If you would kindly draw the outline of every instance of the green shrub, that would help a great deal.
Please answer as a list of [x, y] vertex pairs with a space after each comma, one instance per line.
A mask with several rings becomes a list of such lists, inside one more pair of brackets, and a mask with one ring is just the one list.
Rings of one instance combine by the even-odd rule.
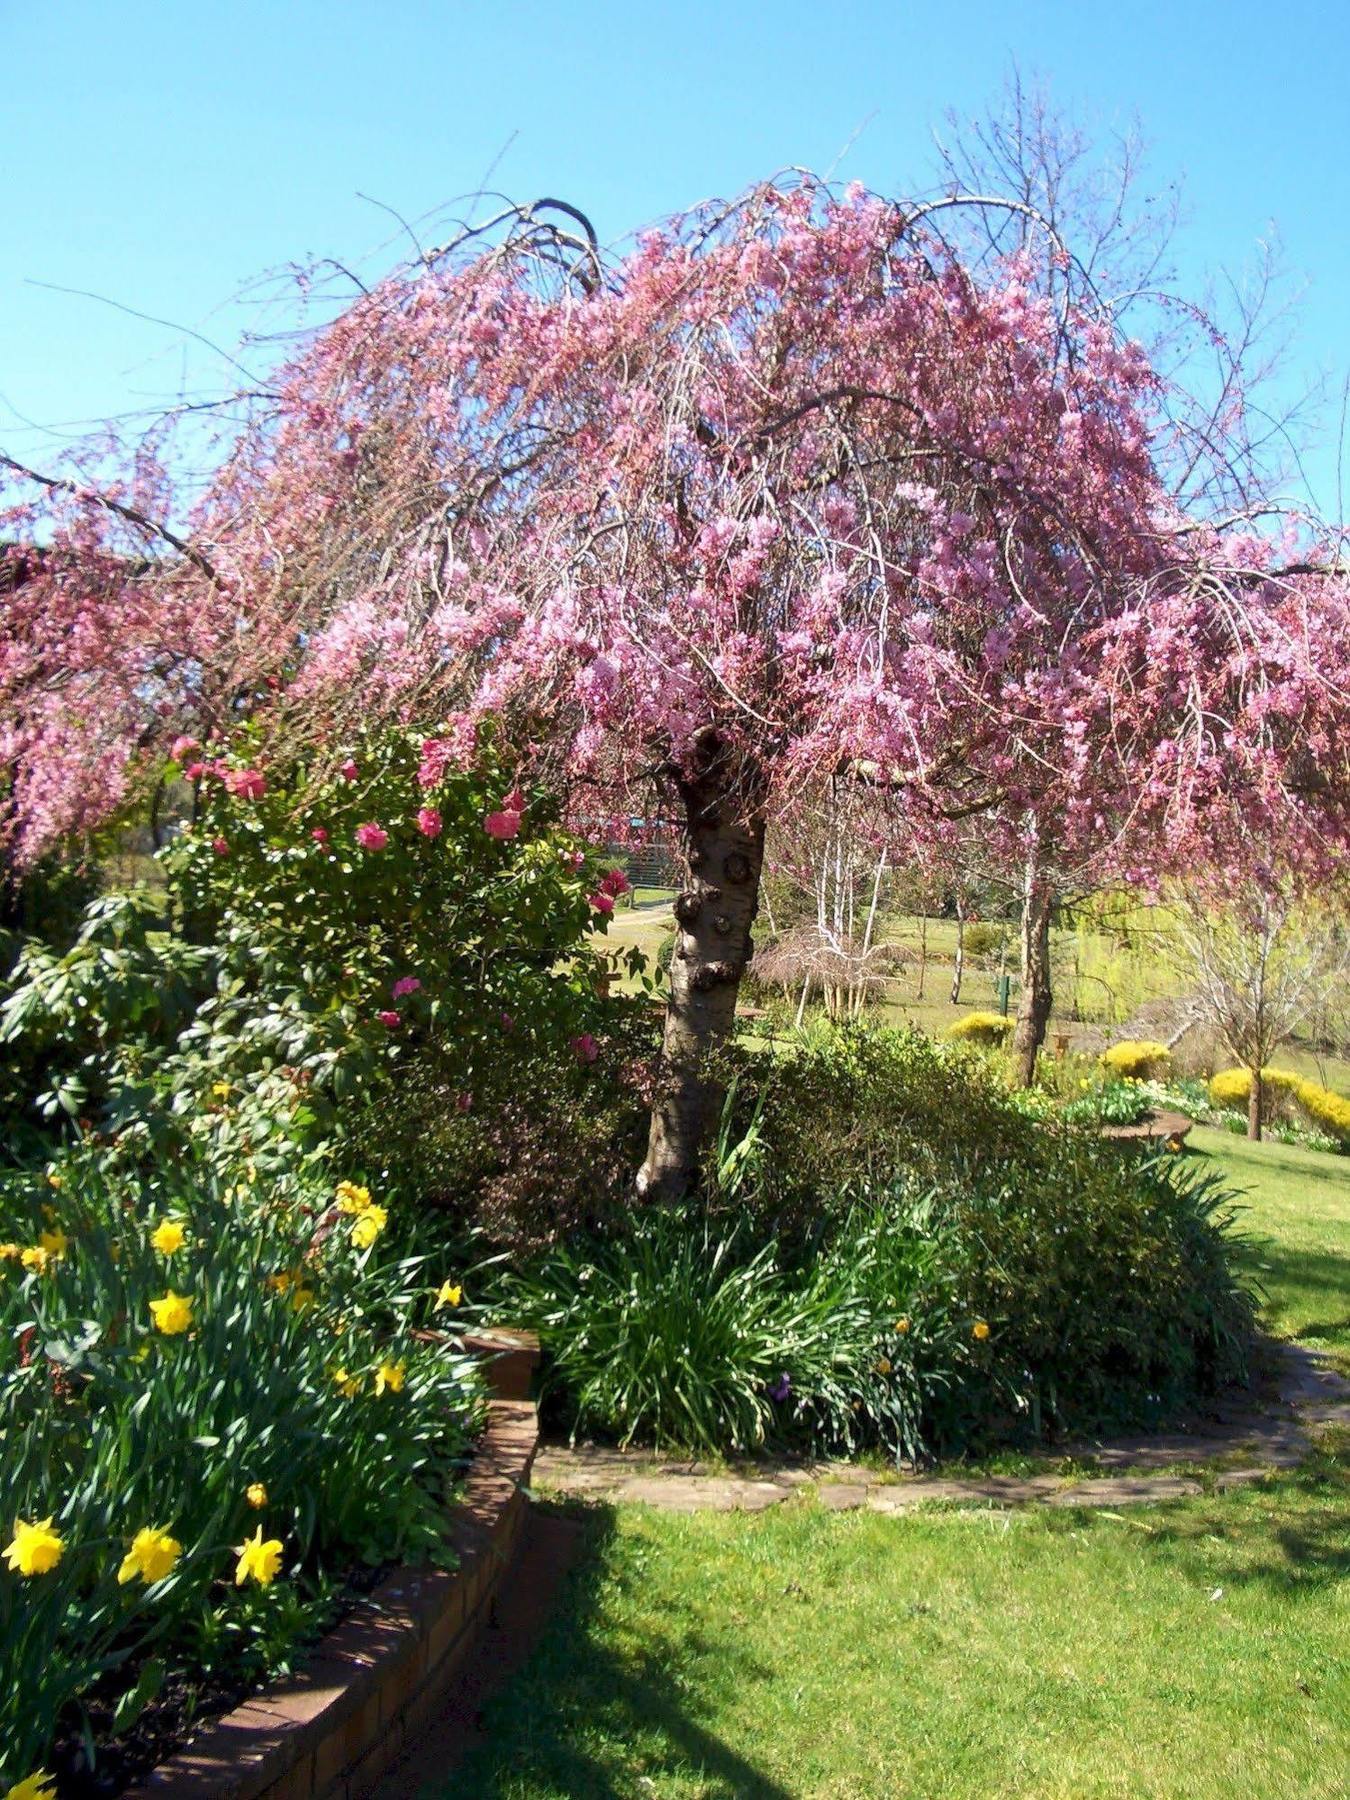
[[1014, 1029], [1014, 1022], [1010, 1017], [989, 1012], [975, 1011], [961, 1017], [948, 1028], [948, 1036], [955, 1041], [981, 1045], [996, 1046], [1004, 1043]]
[[1116, 1077], [1140, 1080], [1163, 1077], [1170, 1065], [1171, 1055], [1167, 1047], [1161, 1043], [1145, 1040], [1123, 1040], [1109, 1047], [1100, 1058], [1103, 1067]]
[[548, 1357], [548, 1380], [561, 1394], [573, 1426], [711, 1453], [759, 1447], [765, 1440], [847, 1452], [875, 1442], [894, 1455], [918, 1455], [929, 1398], [950, 1378], [948, 1365], [959, 1352], [959, 1334], [928, 1286], [935, 1252], [922, 1207], [865, 1203], [850, 1209], [809, 1260], [791, 1259], [775, 1239], [759, 1243], [743, 1224], [720, 1226], [694, 1211], [648, 1211], [624, 1235], [561, 1245], [510, 1287], [512, 1313], [538, 1328]]
[[[265, 1184], [222, 1186], [213, 1168], [148, 1164], [137, 1178], [109, 1179], [94, 1149], [80, 1150], [47, 1177], [11, 1174], [0, 1180], [0, 1480], [5, 1526], [49, 1520], [63, 1547], [56, 1567], [34, 1574], [0, 1567], [0, 1787], [52, 1762], [53, 1740], [79, 1745], [91, 1692], [127, 1725], [142, 1677], [183, 1695], [212, 1673], [258, 1679], [288, 1658], [298, 1638], [321, 1627], [349, 1570], [405, 1557], [441, 1559], [447, 1486], [480, 1418], [477, 1380], [466, 1361], [420, 1330], [456, 1314], [437, 1306], [440, 1285], [459, 1271], [388, 1253], [377, 1204], [344, 1214], [328, 1189], [303, 1208], [281, 1202]], [[179, 1549], [161, 1580], [127, 1579], [123, 1559], [143, 1528], [169, 1534]], [[257, 1531], [280, 1546], [276, 1580], [235, 1585], [238, 1546]]]
[[1125, 1126], [1141, 1123], [1154, 1111], [1161, 1096], [1156, 1087], [1128, 1078], [1111, 1079], [1089, 1087], [1061, 1109], [1061, 1118], [1073, 1124]]
[[979, 961], [998, 956], [1002, 951], [1008, 939], [1007, 926], [980, 921], [965, 925], [963, 935], [963, 947], [965, 955], [973, 961]]

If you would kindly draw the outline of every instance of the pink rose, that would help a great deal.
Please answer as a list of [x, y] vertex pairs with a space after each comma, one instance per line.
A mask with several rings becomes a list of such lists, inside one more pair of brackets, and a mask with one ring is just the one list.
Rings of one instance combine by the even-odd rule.
[[603, 915], [613, 914], [614, 909], [614, 899], [612, 894], [598, 890], [588, 896], [589, 904], [594, 910]]
[[266, 792], [266, 782], [264, 777], [259, 771], [252, 769], [230, 770], [225, 776], [225, 784], [230, 793], [236, 797], [248, 800], [260, 800]]
[[599, 1047], [593, 1035], [588, 1032], [571, 1039], [571, 1047], [578, 1060], [587, 1063], [593, 1063], [599, 1055]]
[[358, 768], [356, 762], [349, 757], [341, 764], [338, 772], [342, 779], [351, 782], [357, 780]]
[[422, 807], [416, 815], [416, 823], [420, 832], [429, 839], [435, 839], [443, 830], [443, 820], [440, 811], [433, 807]]
[[419, 979], [413, 976], [404, 976], [394, 982], [391, 989], [392, 997], [396, 1000], [418, 991], [422, 985]]
[[190, 753], [200, 747], [198, 740], [188, 735], [179, 735], [173, 742], [170, 753], [172, 760], [181, 764]]
[[379, 1010], [376, 1014], [377, 1020], [388, 1029], [393, 1030], [398, 1028], [402, 1022], [401, 1016], [396, 1010]]
[[613, 869], [604, 876], [600, 885], [602, 891], [615, 897], [628, 893], [631, 885], [625, 872], [620, 869]]
[[520, 828], [521, 816], [519, 812], [511, 811], [497, 811], [488, 814], [484, 822], [484, 827], [488, 835], [498, 840], [507, 840], [517, 836]]
[[187, 778], [195, 782], [201, 779], [207, 771], [207, 765], [200, 761], [195, 761], [186, 765], [184, 772]]
[[322, 847], [327, 845], [329, 838], [329, 834], [325, 827], [316, 827], [311, 832], [311, 836], [314, 841]]
[[382, 850], [388, 844], [388, 834], [377, 822], [364, 822], [355, 829], [355, 841], [360, 847], [372, 851]]
[[218, 856], [222, 857], [229, 854], [230, 847], [227, 839], [222, 836], [217, 836], [212, 842], [212, 850]]

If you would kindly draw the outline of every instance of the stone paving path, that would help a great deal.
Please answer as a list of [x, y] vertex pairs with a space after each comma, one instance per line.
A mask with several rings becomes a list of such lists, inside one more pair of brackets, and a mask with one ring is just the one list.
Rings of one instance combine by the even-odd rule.
[[755, 1460], [711, 1468], [696, 1461], [664, 1458], [654, 1452], [588, 1445], [541, 1447], [534, 1469], [533, 1488], [607, 1501], [643, 1502], [670, 1511], [762, 1511], [805, 1489], [813, 1489], [819, 1503], [831, 1509], [902, 1513], [933, 1502], [1005, 1507], [1027, 1503], [1114, 1508], [1200, 1494], [1207, 1484], [1193, 1474], [1165, 1473], [1178, 1465], [1216, 1464], [1213, 1482], [1220, 1491], [1258, 1481], [1275, 1469], [1298, 1466], [1311, 1450], [1316, 1432], [1332, 1425], [1350, 1430], [1350, 1383], [1305, 1347], [1280, 1345], [1275, 1373], [1261, 1392], [1241, 1395], [1212, 1419], [1195, 1421], [1184, 1431], [1063, 1445], [1057, 1455], [1105, 1471], [1083, 1477], [1054, 1473], [955, 1479], [884, 1472], [853, 1463]]

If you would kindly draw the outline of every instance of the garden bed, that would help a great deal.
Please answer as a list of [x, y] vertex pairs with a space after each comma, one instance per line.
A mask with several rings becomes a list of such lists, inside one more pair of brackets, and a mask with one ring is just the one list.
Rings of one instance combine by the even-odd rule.
[[1132, 1124], [1101, 1126], [1101, 1135], [1107, 1139], [1149, 1141], [1162, 1140], [1168, 1149], [1179, 1150], [1193, 1127], [1195, 1122], [1183, 1114], [1165, 1110], [1157, 1110], [1149, 1113], [1142, 1119]]
[[460, 1561], [452, 1572], [402, 1566], [386, 1577], [318, 1646], [300, 1673], [263, 1691], [208, 1725], [129, 1793], [126, 1800], [225, 1800], [311, 1800], [366, 1794], [400, 1753], [407, 1735], [431, 1716], [481, 1631], [518, 1546], [538, 1434], [536, 1407], [526, 1396], [537, 1351], [528, 1333], [482, 1333], [466, 1337], [466, 1347], [490, 1357], [489, 1381], [495, 1393], [449, 1534]]

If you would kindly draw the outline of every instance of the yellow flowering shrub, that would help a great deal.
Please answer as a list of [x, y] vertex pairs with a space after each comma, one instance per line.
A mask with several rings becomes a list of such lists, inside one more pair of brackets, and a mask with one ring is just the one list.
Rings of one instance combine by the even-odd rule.
[[[1215, 1073], [1209, 1084], [1209, 1095], [1212, 1105], [1222, 1110], [1238, 1110], [1246, 1108], [1250, 1099], [1251, 1075], [1249, 1069], [1233, 1068]], [[1302, 1079], [1294, 1072], [1268, 1067], [1262, 1070], [1263, 1085], [1268, 1093], [1295, 1095]]]
[[1294, 1090], [1294, 1100], [1312, 1123], [1337, 1137], [1350, 1141], [1350, 1100], [1310, 1080], [1300, 1080]]
[[1002, 1044], [1010, 1035], [1014, 1027], [1014, 1022], [1010, 1017], [986, 1011], [974, 1011], [963, 1016], [949, 1027], [948, 1036], [957, 1041], [993, 1046]]
[[1103, 1067], [1117, 1078], [1143, 1080], [1164, 1076], [1171, 1062], [1171, 1054], [1165, 1045], [1152, 1040], [1121, 1040], [1102, 1053], [1100, 1060]]

